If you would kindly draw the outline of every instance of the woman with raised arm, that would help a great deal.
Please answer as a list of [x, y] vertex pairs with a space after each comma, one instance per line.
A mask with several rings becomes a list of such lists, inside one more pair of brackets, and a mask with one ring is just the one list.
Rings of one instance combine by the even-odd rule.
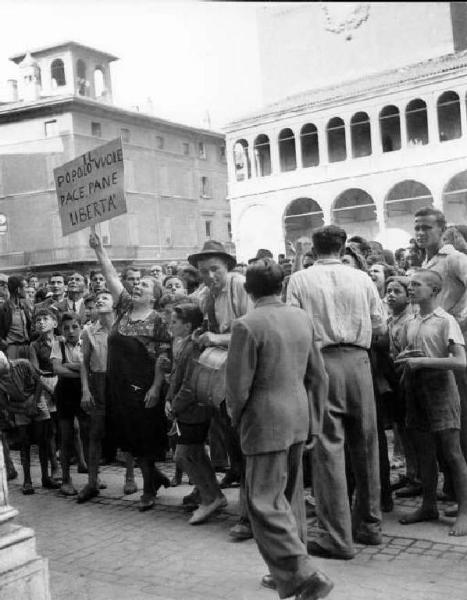
[[117, 317], [108, 341], [108, 373], [111, 403], [110, 412], [118, 446], [137, 457], [142, 472], [144, 486], [138, 510], [144, 511], [153, 508], [157, 491], [161, 486], [168, 487], [171, 482], [155, 467], [155, 460], [163, 456], [167, 448], [166, 421], [164, 404], [161, 400], [161, 391], [164, 381], [163, 364], [171, 352], [171, 340], [167, 327], [161, 317], [153, 308], [155, 299], [159, 292], [159, 284], [151, 277], [142, 277], [137, 267], [127, 268], [121, 281], [98, 236], [92, 231], [89, 244], [95, 251], [109, 290], [113, 296]]

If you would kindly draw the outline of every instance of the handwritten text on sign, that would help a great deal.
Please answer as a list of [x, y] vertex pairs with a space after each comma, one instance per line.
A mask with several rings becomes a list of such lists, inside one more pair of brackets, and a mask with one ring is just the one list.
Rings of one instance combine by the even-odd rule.
[[124, 168], [122, 144], [121, 139], [118, 138], [92, 150], [54, 170], [54, 175], [63, 235], [72, 233], [127, 212], [126, 201], [124, 191]]

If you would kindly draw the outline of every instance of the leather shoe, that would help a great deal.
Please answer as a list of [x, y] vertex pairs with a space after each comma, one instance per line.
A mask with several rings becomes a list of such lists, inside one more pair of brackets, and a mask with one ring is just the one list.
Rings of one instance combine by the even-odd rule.
[[138, 506], [138, 511], [143, 512], [152, 509], [155, 503], [155, 497], [151, 495], [147, 494], [143, 494], [140, 499], [140, 502]]
[[249, 522], [239, 522], [229, 530], [229, 536], [237, 540], [241, 541], [253, 538], [253, 534]]
[[192, 525], [200, 524], [204, 522], [213, 514], [217, 511], [226, 506], [227, 502], [225, 496], [220, 496], [208, 505], [200, 505], [198, 509], [194, 512], [192, 516], [189, 520], [189, 523]]
[[137, 485], [134, 478], [127, 478], [129, 479], [125, 479], [125, 483], [123, 489], [123, 494], [126, 495], [130, 495], [136, 493], [138, 489]]
[[347, 553], [331, 550], [324, 547], [314, 540], [307, 541], [307, 550], [308, 554], [324, 558], [347, 560], [353, 559], [355, 555], [352, 551]]
[[277, 590], [277, 586], [271, 574], [269, 573], [265, 575], [264, 575], [261, 580], [261, 586], [267, 589], [273, 590]]
[[84, 486], [84, 487], [78, 494], [77, 499], [77, 503], [83, 503], [99, 495], [99, 489], [88, 484]]
[[379, 545], [383, 543], [382, 534], [380, 533], [369, 533], [359, 532], [354, 535], [354, 541], [361, 544], [366, 545]]
[[326, 597], [330, 593], [334, 586], [333, 581], [320, 571], [316, 571], [305, 583], [301, 588], [299, 593], [296, 596], [296, 600], [318, 600]]
[[23, 495], [33, 495], [35, 492], [33, 485], [29, 482], [30, 483], [24, 483], [22, 487], [22, 491]]
[[52, 477], [42, 478], [42, 487], [46, 489], [59, 489], [60, 487], [60, 483], [59, 483], [51, 478]]

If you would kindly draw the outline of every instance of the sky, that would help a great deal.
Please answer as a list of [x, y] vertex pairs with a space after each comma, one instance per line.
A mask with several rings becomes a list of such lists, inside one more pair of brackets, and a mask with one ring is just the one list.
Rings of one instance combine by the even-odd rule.
[[114, 104], [127, 108], [145, 105], [147, 98], [151, 99], [156, 116], [199, 127], [208, 127], [219, 130], [227, 123], [258, 108], [261, 104], [259, 59], [257, 43], [256, 12], [260, 3], [226, 2], [165, 2], [153, 0], [0, 0], [0, 95], [8, 78], [18, 78], [18, 67], [7, 58], [13, 54], [67, 40], [73, 40], [111, 53], [121, 58], [111, 65]]

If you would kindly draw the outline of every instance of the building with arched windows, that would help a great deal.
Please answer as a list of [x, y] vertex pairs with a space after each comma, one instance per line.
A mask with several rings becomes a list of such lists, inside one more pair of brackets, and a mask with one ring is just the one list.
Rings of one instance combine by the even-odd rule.
[[467, 222], [467, 3], [325, 3], [321, 2], [263, 7], [258, 11], [259, 37], [265, 106], [262, 110], [231, 123], [226, 127], [229, 186], [234, 240], [240, 260], [253, 256], [259, 247], [270, 248], [274, 253], [284, 252], [288, 241], [310, 236], [313, 229], [324, 224], [335, 223], [345, 228], [348, 233], [382, 241], [388, 247], [397, 248], [411, 237], [414, 214], [419, 207], [430, 205], [443, 209], [450, 223]]
[[[226, 195], [227, 176], [224, 134], [159, 119], [146, 110], [126, 110], [113, 105], [110, 66], [116, 56], [73, 42], [62, 44], [15, 55], [10, 59], [18, 66], [18, 81], [10, 81], [10, 97], [0, 104], [0, 272], [28, 269], [48, 271], [68, 267], [70, 263], [87, 265], [96, 259], [88, 244], [88, 231], [84, 230], [66, 237], [62, 236], [52, 169], [120, 135], [124, 144], [125, 178], [128, 213], [98, 225], [102, 237], [114, 261], [144, 265], [183, 258], [201, 248], [205, 240], [211, 237], [231, 245], [230, 210]], [[245, 180], [250, 178], [249, 167], [245, 165]], [[243, 160], [241, 143], [237, 160]]]

